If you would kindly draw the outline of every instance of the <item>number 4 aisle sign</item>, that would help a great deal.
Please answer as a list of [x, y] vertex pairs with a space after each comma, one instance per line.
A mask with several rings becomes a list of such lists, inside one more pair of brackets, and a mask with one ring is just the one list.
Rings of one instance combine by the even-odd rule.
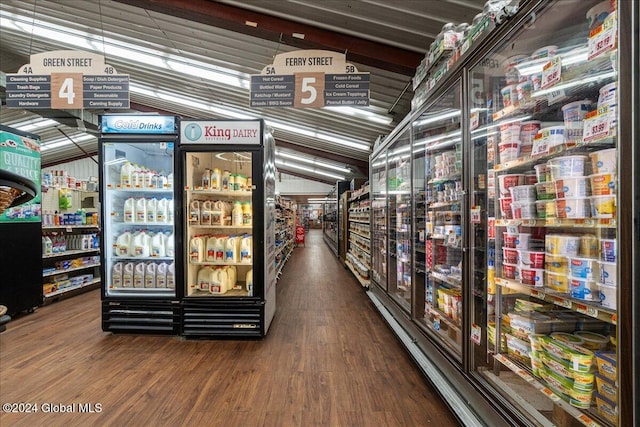
[[20, 68], [19, 73], [6, 75], [7, 81], [6, 86], [7, 108], [34, 109], [128, 109], [130, 105], [129, 94], [129, 75], [118, 75], [113, 67], [106, 64], [102, 55], [78, 51], [53, 51], [31, 55], [29, 63]]
[[321, 50], [303, 50], [276, 55], [273, 63], [263, 68], [261, 74], [251, 76], [251, 94], [250, 101], [251, 107], [275, 107], [320, 108], [327, 106], [369, 106], [369, 73], [359, 73], [355, 66], [346, 62], [346, 55], [334, 52]]

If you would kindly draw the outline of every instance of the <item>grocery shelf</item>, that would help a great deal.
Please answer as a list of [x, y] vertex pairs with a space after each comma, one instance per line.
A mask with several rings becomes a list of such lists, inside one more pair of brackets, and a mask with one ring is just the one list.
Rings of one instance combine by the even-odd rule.
[[234, 191], [212, 190], [207, 190], [196, 187], [192, 189], [188, 187], [185, 187], [185, 191], [195, 195], [199, 194], [206, 195], [215, 195], [222, 196], [235, 197], [240, 196], [248, 198], [252, 196], [252, 191]]
[[63, 252], [61, 252], [45, 255], [42, 256], [43, 259], [62, 257], [73, 255], [91, 253], [98, 252], [100, 248], [93, 248], [93, 249], [71, 250], [67, 250]]
[[349, 269], [358, 281], [364, 288], [368, 288], [370, 285], [370, 279], [365, 279], [361, 277], [357, 270], [349, 260], [347, 259], [345, 263]]
[[94, 267], [98, 267], [102, 264], [98, 263], [93, 263], [95, 264], [84, 265], [84, 266], [68, 268], [68, 269], [50, 271], [46, 272], [43, 272], [42, 276], [44, 277], [48, 277], [66, 273], [76, 271], [87, 269]]
[[434, 278], [440, 281], [448, 284], [457, 288], [461, 288], [462, 286], [462, 280], [452, 276], [439, 273], [434, 271], [430, 271], [429, 274]]
[[439, 320], [443, 321], [447, 326], [455, 330], [456, 332], [461, 333], [461, 326], [460, 322], [458, 322], [452, 319], [443, 312], [433, 307], [429, 307], [429, 311], [432, 315], [437, 316]]
[[107, 184], [106, 186], [107, 190], [113, 190], [125, 192], [130, 192], [135, 193], [139, 192], [150, 193], [173, 193], [173, 188], [152, 188], [140, 187], [126, 186]]
[[100, 225], [94, 224], [90, 224], [88, 225], [50, 225], [42, 226], [42, 229], [45, 230], [68, 229], [66, 230], [83, 229], [98, 229]]
[[359, 232], [355, 231], [351, 229], [350, 228], [349, 232], [362, 237], [366, 239], [370, 239], [371, 236], [369, 235], [363, 234]]
[[602, 228], [613, 229], [617, 228], [617, 222], [615, 218], [589, 218], [579, 219], [557, 218], [548, 218], [544, 219], [495, 219], [495, 227], [523, 226], [528, 227], [548, 227], [571, 228]]
[[112, 259], [116, 262], [121, 260], [144, 261], [150, 261], [154, 260], [163, 261], [174, 261], [174, 257], [167, 257], [169, 256], [161, 257], [154, 257], [150, 256], [146, 257], [136, 256], [113, 256]]
[[96, 284], [100, 283], [101, 279], [99, 278], [94, 278], [94, 279], [86, 283], [79, 285], [68, 287], [49, 293], [47, 293], [43, 295], [45, 299], [47, 298], [51, 298], [68, 292], [86, 287]]
[[252, 230], [254, 226], [250, 225], [207, 225], [189, 224], [190, 229], [191, 228], [212, 229], [247, 229]]
[[370, 222], [367, 218], [367, 220], [363, 220], [353, 219], [350, 218], [348, 221], [350, 222], [366, 224], [370, 224]]

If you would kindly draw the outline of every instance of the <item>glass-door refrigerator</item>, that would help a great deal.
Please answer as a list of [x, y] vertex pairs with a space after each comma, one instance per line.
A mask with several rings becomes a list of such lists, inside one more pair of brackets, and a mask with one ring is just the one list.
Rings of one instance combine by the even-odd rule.
[[104, 278], [102, 289], [102, 327], [104, 331], [140, 333], [175, 334], [179, 332], [180, 306], [176, 288], [177, 281], [175, 212], [177, 208], [174, 184], [177, 125], [175, 116], [147, 115], [105, 115], [100, 117], [99, 147], [102, 223], [101, 273]]
[[266, 335], [275, 311], [275, 193], [274, 140], [270, 134], [266, 134], [263, 120], [233, 121], [207, 120], [183, 121], [180, 125], [180, 141], [179, 156], [183, 211], [182, 234], [182, 283], [184, 294], [182, 302], [183, 311], [182, 334], [188, 337], [261, 337]]

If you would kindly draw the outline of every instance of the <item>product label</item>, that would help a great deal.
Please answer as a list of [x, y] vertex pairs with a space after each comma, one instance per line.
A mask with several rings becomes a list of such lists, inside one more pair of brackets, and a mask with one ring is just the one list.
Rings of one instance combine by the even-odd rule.
[[589, 51], [588, 60], [594, 59], [616, 48], [617, 42], [617, 13], [614, 11], [606, 18], [603, 24], [591, 31], [588, 42], [588, 47]]
[[554, 56], [543, 68], [541, 86], [544, 89], [548, 88], [558, 83], [561, 79], [561, 71], [562, 65], [560, 56]]
[[607, 105], [601, 107], [595, 112], [588, 113], [583, 122], [583, 140], [585, 143], [603, 139], [609, 137], [611, 126], [611, 114]]

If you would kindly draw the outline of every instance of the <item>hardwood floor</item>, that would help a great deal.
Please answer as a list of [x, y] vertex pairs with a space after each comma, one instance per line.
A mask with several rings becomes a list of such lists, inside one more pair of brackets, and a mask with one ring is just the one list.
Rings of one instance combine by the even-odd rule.
[[[285, 268], [277, 289], [277, 312], [267, 337], [260, 341], [189, 341], [177, 337], [117, 335], [102, 332], [100, 326], [100, 293], [94, 291], [38, 309], [35, 313], [16, 318], [0, 336], [0, 403], [19, 402], [38, 405], [38, 413], [0, 413], [0, 426], [226, 426], [457, 426], [457, 420], [419, 371], [348, 270], [343, 267], [323, 242], [320, 230], [310, 230], [305, 247], [297, 248]], [[100, 412], [82, 413], [79, 404], [100, 404]], [[66, 408], [66, 413], [50, 411]]]

